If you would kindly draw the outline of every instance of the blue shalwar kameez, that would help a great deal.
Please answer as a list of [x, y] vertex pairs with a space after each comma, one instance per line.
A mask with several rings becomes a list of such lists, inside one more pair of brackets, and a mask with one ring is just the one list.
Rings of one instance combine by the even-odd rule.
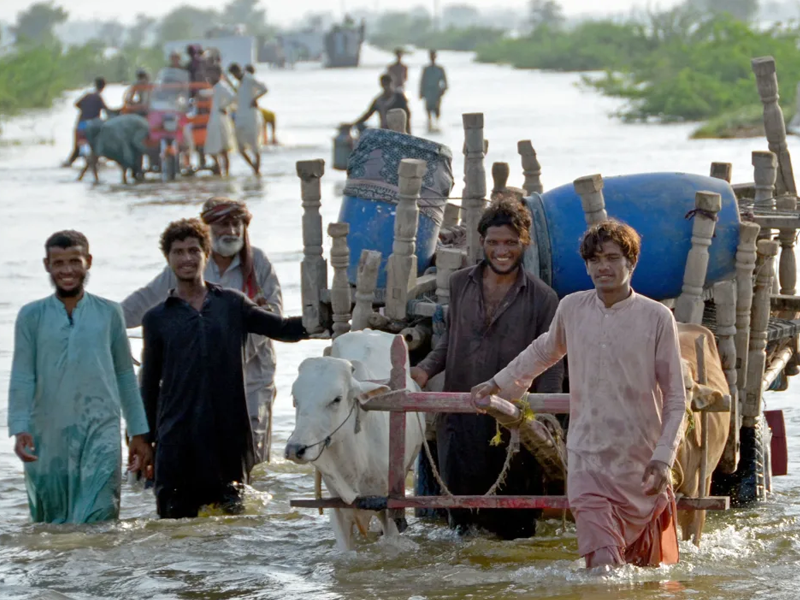
[[148, 433], [148, 426], [134, 371], [121, 308], [114, 302], [86, 293], [69, 316], [62, 302], [54, 295], [24, 306], [17, 317], [14, 354], [10, 385], [8, 418], [10, 435], [27, 432], [33, 436], [37, 461], [25, 464], [25, 477], [32, 520], [36, 522], [63, 523], [89, 523], [118, 518], [119, 513], [121, 478], [121, 447], [120, 410], [124, 415], [130, 436]]

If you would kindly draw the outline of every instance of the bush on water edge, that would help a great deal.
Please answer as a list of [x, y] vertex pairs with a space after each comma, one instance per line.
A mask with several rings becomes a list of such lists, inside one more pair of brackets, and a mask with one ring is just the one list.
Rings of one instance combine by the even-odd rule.
[[133, 81], [136, 69], [143, 68], [150, 71], [152, 76], [164, 63], [163, 53], [158, 48], [126, 48], [112, 55], [106, 55], [102, 43], [90, 43], [83, 46], [74, 46], [64, 50], [57, 44], [21, 47], [0, 58], [0, 116], [13, 115], [23, 110], [50, 107], [53, 101], [66, 91], [88, 85], [97, 77], [104, 77], [108, 83], [121, 83]]
[[585, 83], [607, 95], [627, 99], [628, 103], [618, 115], [627, 120], [656, 120], [664, 122], [687, 120], [705, 120], [758, 103], [758, 95], [750, 62], [753, 57], [771, 55], [776, 59], [783, 104], [787, 107], [794, 106], [797, 83], [800, 79], [800, 25], [776, 25], [763, 31], [727, 15], [702, 15], [683, 8], [650, 16], [650, 23], [629, 20], [624, 22], [604, 21], [587, 21], [571, 29], [536, 28], [528, 37], [515, 40], [506, 39], [477, 48], [478, 61], [508, 63], [517, 67], [569, 71], [606, 71], [602, 76], [584, 76]]

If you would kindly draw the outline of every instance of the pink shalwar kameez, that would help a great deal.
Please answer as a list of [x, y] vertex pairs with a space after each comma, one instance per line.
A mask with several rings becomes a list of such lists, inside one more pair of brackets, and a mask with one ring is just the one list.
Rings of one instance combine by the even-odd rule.
[[568, 437], [568, 498], [576, 521], [579, 551], [591, 568], [594, 561], [648, 565], [677, 561], [677, 548], [675, 504], [671, 488], [659, 495], [646, 496], [641, 479], [650, 460], [658, 460], [673, 466], [686, 407], [677, 329], [672, 313], [665, 306], [632, 292], [629, 297], [607, 309], [594, 290], [571, 294], [561, 301], [548, 332], [535, 341], [494, 378], [505, 398], [518, 398], [529, 389], [532, 380], [569, 352], [570, 422]]

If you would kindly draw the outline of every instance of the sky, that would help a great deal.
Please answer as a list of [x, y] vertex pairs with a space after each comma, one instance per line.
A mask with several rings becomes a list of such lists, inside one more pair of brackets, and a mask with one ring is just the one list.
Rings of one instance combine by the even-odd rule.
[[[199, 8], [217, 8], [225, 4], [227, 0], [138, 0], [134, 2], [101, 0], [54, 0], [56, 4], [66, 8], [74, 20], [117, 19], [123, 22], [130, 22], [137, 13], [144, 13], [154, 17], [158, 17], [183, 4], [190, 4]], [[332, 12], [341, 16], [344, 10], [364, 9], [399, 10], [403, 6], [427, 6], [432, 10], [436, 0], [337, 0], [262, 0], [261, 4], [268, 10], [268, 20], [279, 25], [288, 25], [300, 20], [307, 12]], [[567, 15], [590, 13], [627, 11], [632, 8], [665, 7], [677, 4], [680, 0], [559, 0]], [[438, 0], [441, 7], [450, 4], [470, 4], [480, 9], [499, 8], [516, 8], [526, 12], [527, 0]], [[0, 20], [14, 22], [16, 13], [35, 3], [35, 0], [0, 0]]]

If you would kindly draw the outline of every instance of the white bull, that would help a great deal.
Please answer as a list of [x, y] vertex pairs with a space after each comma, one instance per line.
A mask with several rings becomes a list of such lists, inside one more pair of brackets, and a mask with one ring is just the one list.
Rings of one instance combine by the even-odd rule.
[[[299, 464], [312, 463], [320, 472], [329, 492], [350, 504], [358, 496], [388, 496], [389, 412], [363, 410], [360, 405], [369, 397], [386, 391], [391, 369], [390, 350], [395, 336], [384, 332], [365, 330], [345, 334], [334, 340], [330, 356], [306, 359], [301, 364], [292, 391], [296, 408], [296, 423], [285, 450], [286, 458]], [[398, 535], [398, 528], [385, 511], [371, 511], [354, 509], [332, 509], [331, 521], [337, 543], [343, 549], [353, 549], [353, 525], [365, 532], [373, 515], [378, 517], [386, 536]], [[419, 452], [424, 437], [424, 419], [416, 413], [407, 413], [405, 463], [407, 473]], [[407, 368], [406, 385], [409, 390], [420, 391], [409, 375]]]

